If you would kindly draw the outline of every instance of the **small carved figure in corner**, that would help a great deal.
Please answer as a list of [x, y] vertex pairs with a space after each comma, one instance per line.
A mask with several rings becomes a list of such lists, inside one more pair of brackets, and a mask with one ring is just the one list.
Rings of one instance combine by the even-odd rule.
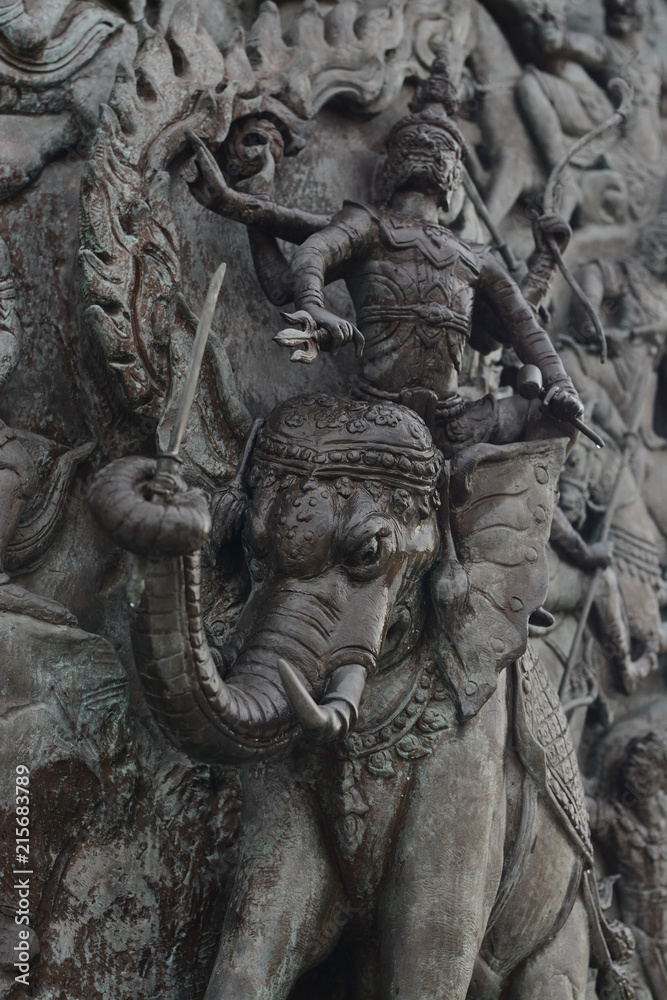
[[[625, 693], [632, 693], [639, 682], [656, 670], [660, 631], [659, 608], [656, 601], [654, 585], [645, 579], [623, 578], [623, 562], [614, 557], [614, 540], [593, 540], [600, 517], [600, 506], [594, 503], [600, 492], [600, 478], [616, 474], [618, 456], [606, 449], [601, 455], [587, 445], [578, 444], [568, 457], [559, 479], [559, 504], [555, 507], [551, 530], [550, 584], [546, 608], [552, 614], [581, 614], [585, 605], [593, 571], [600, 570], [593, 602], [598, 640], [614, 664], [618, 684]], [[629, 471], [624, 471], [623, 480], [625, 507], [632, 508], [630, 516], [639, 532], [643, 526], [650, 533], [651, 526], [643, 502], [633, 492]]]
[[620, 874], [617, 884], [622, 920], [632, 928], [644, 979], [653, 1000], [662, 1000], [667, 994], [667, 735], [651, 731], [633, 737], [627, 744], [620, 759], [603, 773], [598, 796], [589, 799], [592, 832], [604, 852], [612, 871]]

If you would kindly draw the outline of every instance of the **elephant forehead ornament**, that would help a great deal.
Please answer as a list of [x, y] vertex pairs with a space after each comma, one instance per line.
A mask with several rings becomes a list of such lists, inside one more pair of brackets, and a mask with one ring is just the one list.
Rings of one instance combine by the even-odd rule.
[[330, 479], [347, 476], [362, 480], [373, 478], [389, 486], [408, 489], [424, 495], [434, 495], [443, 462], [423, 421], [412, 411], [404, 407], [385, 403], [372, 404], [321, 395], [314, 397], [296, 397], [277, 407], [268, 418], [254, 451], [254, 462], [257, 467], [269, 466], [292, 475]]

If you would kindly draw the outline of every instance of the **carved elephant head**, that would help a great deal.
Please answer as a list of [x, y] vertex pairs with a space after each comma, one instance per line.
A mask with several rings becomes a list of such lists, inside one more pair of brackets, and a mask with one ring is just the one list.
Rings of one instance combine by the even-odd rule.
[[[160, 722], [190, 753], [197, 744], [197, 730], [216, 730], [220, 738], [193, 752], [218, 761], [245, 759], [280, 748], [300, 731], [283, 683], [286, 670], [296, 686], [296, 698], [331, 701], [330, 719], [338, 735], [354, 724], [365, 677], [405, 656], [422, 631], [425, 601], [422, 582], [439, 549], [437, 485], [442, 461], [422, 420], [405, 407], [320, 396], [292, 398], [271, 412], [255, 443], [247, 481], [251, 497], [242, 536], [252, 584], [250, 596], [222, 650], [207, 650], [205, 666], [192, 633], [196, 607], [186, 611], [189, 627], [183, 620], [184, 606], [171, 605], [179, 590], [178, 556], [199, 549], [206, 527], [201, 494], [183, 487], [169, 498], [138, 499], [137, 493], [148, 490], [146, 460], [127, 459], [106, 468], [94, 484], [92, 503], [98, 518], [124, 547], [150, 554], [145, 593], [135, 629], [135, 655], [148, 692], [171, 701]], [[201, 673], [191, 681], [198, 689], [192, 705], [164, 674], [175, 643]], [[183, 633], [181, 643], [165, 641], [164, 630]], [[157, 578], [168, 580], [168, 587], [151, 595]], [[168, 555], [174, 565], [164, 577], [164, 561]], [[170, 528], [178, 520], [182, 525], [181, 533]]]
[[[277, 655], [289, 664], [310, 690], [320, 695], [326, 681], [331, 689], [352, 667], [371, 675], [378, 667], [387, 630], [421, 623], [423, 601], [418, 585], [435, 558], [439, 541], [436, 511], [440, 459], [424, 425], [412, 411], [382, 403], [373, 405], [322, 396], [287, 401], [272, 412], [257, 442], [249, 478], [253, 496], [242, 533], [253, 589], [223, 653], [227, 674], [237, 684], [254, 688], [260, 676], [275, 685]], [[262, 702], [263, 716], [257, 714], [252, 699], [245, 701], [237, 723], [251, 735], [265, 735], [268, 728], [289, 726], [293, 716], [280, 685], [268, 704]]]

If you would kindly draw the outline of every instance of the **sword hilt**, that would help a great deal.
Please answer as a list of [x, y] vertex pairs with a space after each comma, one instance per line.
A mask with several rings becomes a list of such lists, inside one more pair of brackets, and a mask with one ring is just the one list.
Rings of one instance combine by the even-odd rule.
[[[542, 373], [536, 365], [529, 364], [522, 367], [519, 371], [517, 377], [517, 392], [526, 400], [541, 399], [543, 412], [555, 419], [551, 414], [549, 406], [555, 387], [547, 391], [543, 384]], [[604, 448], [605, 442], [596, 432], [582, 421], [578, 416], [568, 422], [595, 444], [598, 449]]]

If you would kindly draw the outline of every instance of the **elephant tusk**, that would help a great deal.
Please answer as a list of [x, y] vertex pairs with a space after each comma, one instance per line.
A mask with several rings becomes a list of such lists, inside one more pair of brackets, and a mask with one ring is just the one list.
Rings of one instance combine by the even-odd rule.
[[306, 735], [315, 741], [322, 743], [344, 738], [357, 721], [359, 705], [364, 688], [367, 672], [366, 668], [358, 664], [351, 664], [341, 667], [332, 675], [330, 689], [321, 706], [316, 703], [295, 671], [286, 660], [279, 658], [276, 665], [288, 699]]
[[305, 732], [315, 735], [320, 734], [328, 728], [330, 723], [329, 714], [325, 711], [315, 702], [294, 670], [285, 659], [279, 658], [277, 663], [278, 671], [288, 699], [295, 713]]

